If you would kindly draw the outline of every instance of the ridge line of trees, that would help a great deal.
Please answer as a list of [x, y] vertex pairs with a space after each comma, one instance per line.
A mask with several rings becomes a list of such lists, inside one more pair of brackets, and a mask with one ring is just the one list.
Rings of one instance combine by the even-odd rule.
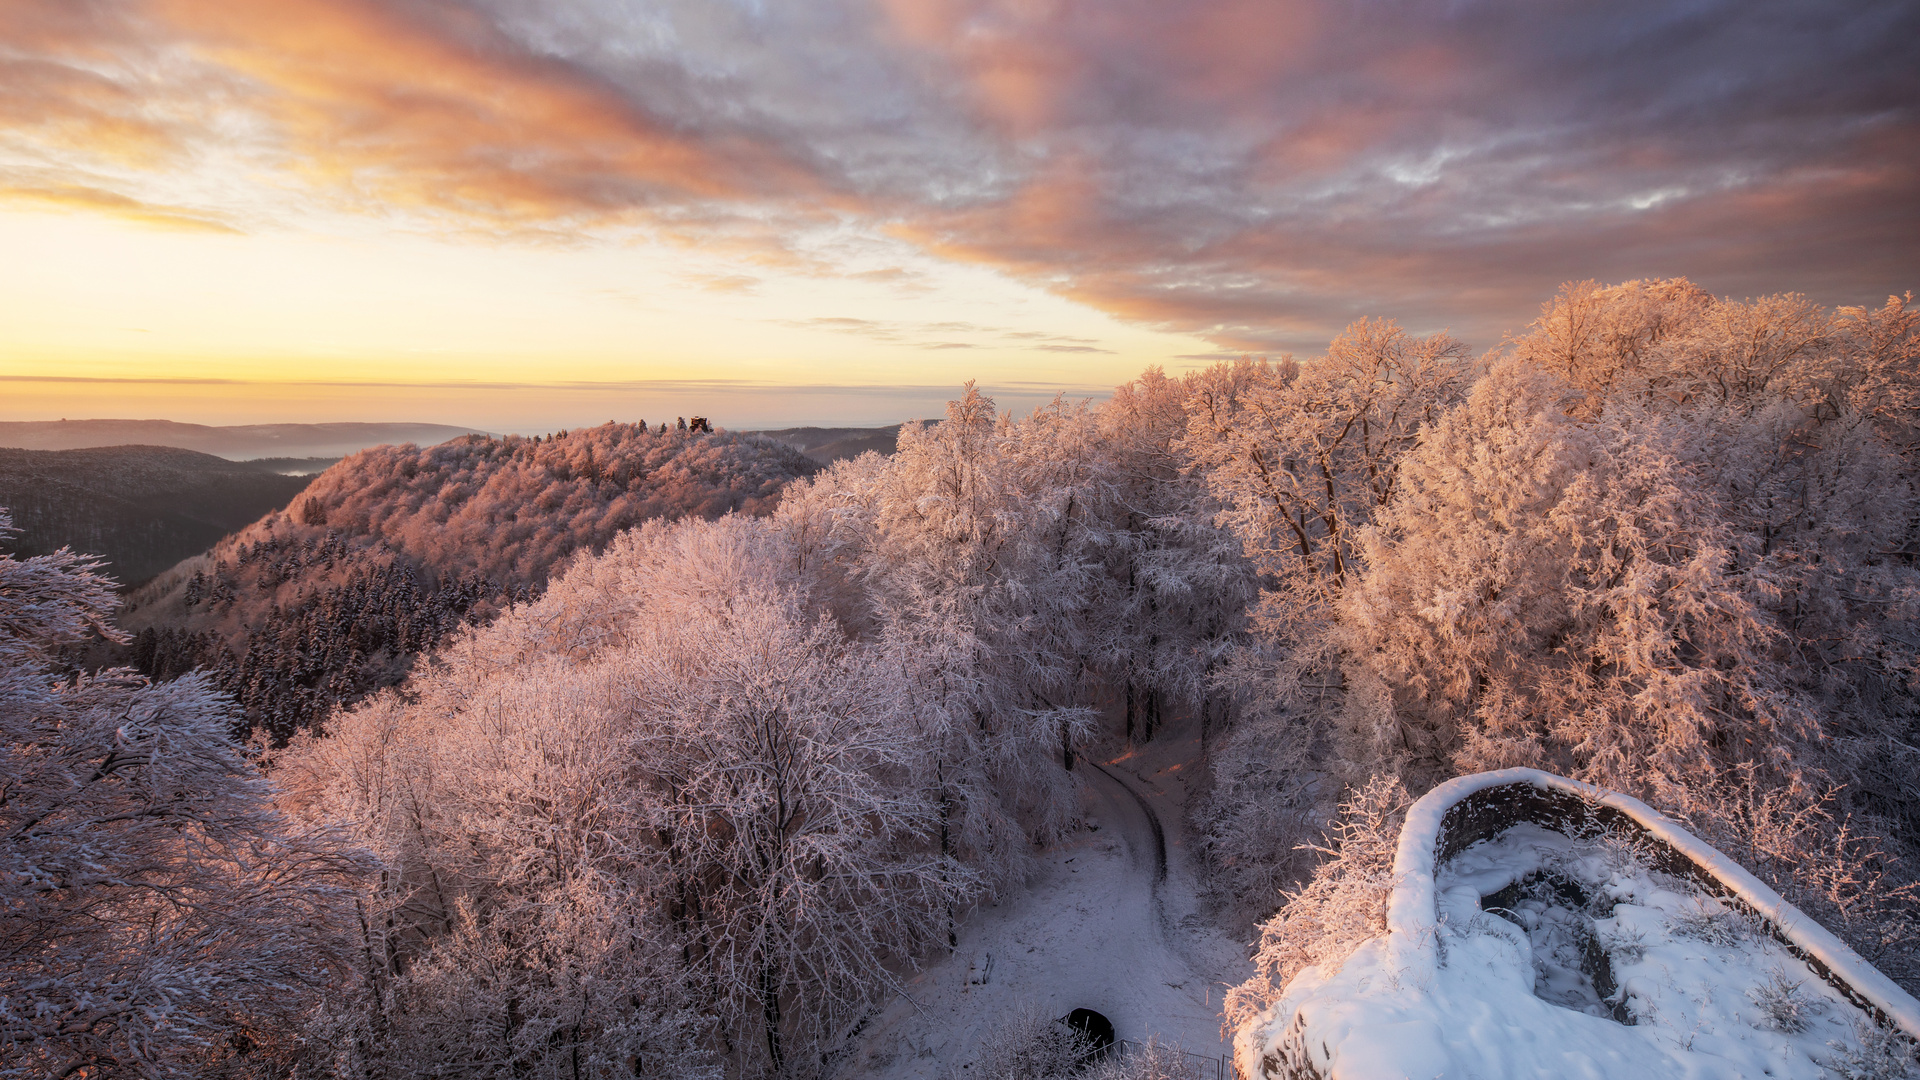
[[205, 557], [188, 560], [131, 596], [123, 620], [137, 633], [132, 646], [113, 657], [157, 678], [203, 668], [242, 706], [244, 730], [259, 731], [278, 743], [322, 723], [332, 711], [403, 680], [416, 656], [429, 653], [461, 625], [487, 620], [511, 605], [528, 601], [577, 553], [602, 550], [620, 532], [651, 518], [771, 512], [785, 483], [818, 470], [812, 459], [769, 439], [724, 432], [652, 431], [640, 422], [558, 432], [546, 437], [469, 435], [431, 447], [381, 446], [346, 458], [316, 478], [293, 504], [225, 540]]

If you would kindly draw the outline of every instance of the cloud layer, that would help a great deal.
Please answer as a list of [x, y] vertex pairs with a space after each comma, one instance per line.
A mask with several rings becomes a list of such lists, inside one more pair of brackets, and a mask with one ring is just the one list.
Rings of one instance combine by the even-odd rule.
[[[891, 238], [952, 259], [985, 264], [1128, 318], [1207, 335], [1226, 349], [1310, 349], [1353, 316], [1383, 314], [1488, 340], [1568, 278], [1687, 274], [1714, 290], [1745, 295], [1796, 288], [1827, 300], [1870, 300], [1920, 279], [1920, 9], [1911, 3], [1629, 0], [1603, 5], [1528, 0], [1326, 3], [1297, 0], [661, 0], [275, 0], [16, 0], [0, 9], [0, 194], [189, 227], [247, 230], [302, 201], [480, 231], [562, 238], [622, 229], [828, 273], [837, 267], [802, 238], [830, 234]], [[714, 290], [751, 291], [753, 278], [715, 278]]]

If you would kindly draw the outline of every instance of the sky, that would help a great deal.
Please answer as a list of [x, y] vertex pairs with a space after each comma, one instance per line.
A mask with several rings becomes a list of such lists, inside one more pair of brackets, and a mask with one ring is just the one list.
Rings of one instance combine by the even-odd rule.
[[1061, 394], [1096, 397], [1154, 364], [1174, 373], [1242, 354], [1311, 356], [1352, 319], [1384, 316], [1421, 335], [1446, 328], [1480, 351], [1522, 327], [1563, 281], [1685, 276], [1720, 296], [1801, 292], [1826, 305], [1874, 304], [1920, 285], [1920, 4], [1895, 2], [1444, 0], [280, 0], [0, 0], [0, 420], [130, 416], [210, 423], [354, 420], [430, 421], [518, 431], [703, 413], [725, 427], [878, 424], [937, 413], [968, 378], [1016, 410]]

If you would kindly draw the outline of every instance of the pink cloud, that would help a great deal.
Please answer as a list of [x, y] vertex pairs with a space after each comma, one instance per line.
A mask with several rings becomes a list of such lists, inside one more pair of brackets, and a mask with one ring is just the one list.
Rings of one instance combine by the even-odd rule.
[[753, 8], [670, 0], [640, 10], [599, 0], [292, 0], [260, 5], [208, 0], [20, 0], [0, 10], [0, 108], [14, 165], [0, 165], [0, 195], [232, 228], [221, 206], [187, 206], [144, 182], [240, 139], [324, 198], [381, 214], [396, 207], [463, 227], [560, 235], [639, 223], [664, 237], [832, 272], [791, 242], [795, 228], [832, 221], [908, 239], [941, 256], [983, 263], [1125, 317], [1209, 335], [1226, 348], [1310, 348], [1357, 314], [1385, 314], [1489, 343], [1564, 279], [1684, 274], [1719, 292], [1809, 291], [1827, 302], [1869, 300], [1919, 278], [1920, 15], [1894, 0], [1852, 6], [1811, 23], [1786, 0], [1679, 7], [1643, 0], [1589, 10], [1508, 0], [1355, 6], [1300, 0], [890, 0]]

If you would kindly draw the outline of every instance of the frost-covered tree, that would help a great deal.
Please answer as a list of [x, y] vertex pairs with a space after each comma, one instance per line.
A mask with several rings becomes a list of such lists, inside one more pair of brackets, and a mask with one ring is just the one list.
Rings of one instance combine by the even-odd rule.
[[[341, 971], [343, 904], [357, 864], [322, 832], [296, 831], [274, 806], [274, 791], [230, 738], [232, 704], [197, 674], [159, 685], [123, 669], [70, 677], [58, 672], [53, 653], [92, 634], [120, 637], [109, 621], [117, 597], [95, 562], [66, 550], [26, 560], [0, 556], [0, 1076], [205, 1076], [270, 1068], [292, 1050], [286, 1033]], [[0, 540], [11, 530], [0, 510]]]
[[1662, 343], [1693, 328], [1713, 304], [1713, 297], [1684, 279], [1630, 281], [1609, 287], [1590, 280], [1564, 284], [1554, 298], [1542, 305], [1540, 315], [1513, 348], [1516, 354], [1531, 364], [1561, 377], [1586, 396], [1580, 407], [1597, 411], [1608, 398], [1638, 398], [1654, 392], [1680, 394], [1686, 391], [1672, 384], [1673, 372], [1668, 364], [1649, 360]]
[[1239, 722], [1210, 758], [1210, 790], [1195, 811], [1202, 851], [1221, 901], [1262, 915], [1282, 883], [1305, 868], [1298, 846], [1313, 836], [1340, 795], [1339, 777], [1331, 777], [1318, 728], [1326, 716], [1351, 706], [1344, 686], [1338, 602], [1355, 577], [1354, 546], [1358, 533], [1395, 494], [1399, 458], [1463, 395], [1471, 374], [1463, 345], [1445, 334], [1415, 339], [1388, 321], [1357, 321], [1331, 343], [1325, 355], [1305, 362], [1240, 360], [1188, 376], [1187, 430], [1178, 448], [1220, 506], [1215, 519], [1237, 539], [1259, 577], [1259, 598], [1250, 608], [1255, 644], [1226, 656], [1213, 681], [1242, 704]]
[[[389, 695], [343, 715], [332, 735], [297, 740], [275, 763], [308, 815], [338, 821], [379, 857], [380, 872], [360, 895], [355, 987], [313, 1029], [314, 1042], [335, 1049], [326, 1065], [342, 1077], [409, 1077], [447, 1068], [475, 1076], [711, 1076], [710, 1021], [699, 1016], [683, 965], [661, 923], [651, 845], [632, 808], [628, 735], [603, 708], [595, 686], [561, 658], [517, 663], [479, 684], [489, 696], [486, 707], [450, 712], [437, 722]], [[446, 686], [421, 686], [446, 709]]]
[[[1894, 297], [1878, 309], [1848, 308], [1832, 314], [1793, 294], [1742, 301], [1712, 298], [1678, 279], [1610, 287], [1570, 286], [1512, 350], [1518, 358], [1564, 372], [1587, 392], [1580, 411], [1616, 427], [1661, 428], [1671, 453], [1717, 503], [1727, 535], [1726, 576], [1769, 621], [1775, 636], [1761, 669], [1818, 715], [1826, 736], [1817, 765], [1849, 786], [1848, 800], [1910, 837], [1920, 837], [1920, 793], [1912, 784], [1920, 717], [1913, 679], [1920, 646], [1908, 633], [1920, 587], [1912, 552], [1920, 549], [1920, 491], [1913, 459], [1913, 387], [1920, 369], [1920, 341], [1905, 298]], [[1572, 305], [1594, 326], [1657, 326], [1626, 365], [1602, 349], [1560, 350], [1562, 311]], [[1603, 380], [1594, 373], [1618, 370], [1621, 376]]]
[[1214, 522], [1223, 507], [1189, 463], [1182, 444], [1187, 430], [1186, 405], [1201, 377], [1171, 379], [1152, 367], [1137, 380], [1120, 386], [1098, 413], [1107, 469], [1112, 476], [1111, 527], [1104, 562], [1115, 587], [1093, 625], [1102, 666], [1125, 684], [1128, 736], [1134, 733], [1136, 713], [1149, 737], [1163, 709], [1182, 704], [1198, 711], [1203, 745], [1213, 730], [1229, 720], [1230, 697], [1219, 691], [1217, 674], [1245, 636], [1248, 606], [1258, 591], [1254, 570], [1234, 533]]
[[939, 848], [939, 810], [923, 783], [925, 747], [891, 657], [843, 635], [796, 570], [795, 553], [776, 528], [746, 518], [649, 526], [619, 538], [604, 556], [582, 561], [541, 599], [455, 641], [408, 684], [409, 701], [389, 696], [340, 717], [327, 736], [298, 741], [279, 767], [299, 776], [305, 813], [342, 820], [381, 857], [387, 876], [364, 896], [367, 965], [358, 1024], [371, 1063], [400, 1073], [449, 1059], [483, 1075], [602, 1075], [644, 1062], [666, 1075], [696, 1075], [717, 1060], [746, 1075], [804, 1067], [894, 981], [896, 966], [943, 939], [948, 911], [976, 894], [975, 874]]
[[[775, 520], [806, 545], [816, 563], [843, 566], [859, 590], [860, 624], [897, 665], [931, 756], [930, 784], [942, 811], [942, 847], [981, 867], [995, 883], [1015, 880], [1032, 840], [1056, 836], [1073, 814], [1077, 789], [1070, 767], [1074, 742], [1088, 734], [1092, 714], [1078, 701], [1088, 647], [1085, 611], [1100, 577], [1081, 543], [1102, 478], [1086, 468], [1085, 455], [1059, 454], [1049, 461], [970, 384], [939, 425], [905, 425], [893, 458], [866, 457], [842, 463], [790, 492]], [[1055, 412], [1050, 429], [1055, 440], [1082, 441], [1093, 424], [1079, 411]]]
[[[1812, 806], [1831, 783], [1842, 784], [1836, 831], [1851, 811], [1890, 828], [1895, 852], [1920, 833], [1914, 640], [1908, 631], [1920, 593], [1911, 391], [1920, 351], [1906, 300], [1830, 314], [1797, 295], [1720, 300], [1679, 279], [1565, 286], [1530, 328], [1481, 365], [1468, 400], [1440, 398], [1432, 417], [1379, 459], [1387, 484], [1345, 517], [1323, 514], [1319, 530], [1297, 470], [1267, 470], [1281, 439], [1215, 438], [1223, 417], [1258, 415], [1268, 431], [1316, 433], [1313, 399], [1285, 400], [1267, 386], [1289, 384], [1286, 365], [1221, 367], [1194, 400], [1188, 441], [1217, 491], [1239, 493], [1230, 522], [1271, 577], [1259, 625], [1280, 679], [1255, 664], [1251, 683], [1295, 704], [1292, 718], [1251, 715], [1215, 757], [1204, 845], [1220, 877], [1263, 890], [1299, 866], [1286, 854], [1333, 792], [1387, 773], [1419, 789], [1458, 771], [1520, 763], [1550, 766], [1644, 795], [1670, 811], [1714, 815], [1732, 784], [1757, 784], [1779, 808]], [[1737, 846], [1739, 821], [1700, 821], [1699, 828]], [[1336, 482], [1311, 493], [1334, 507], [1343, 488]]]
[[1326, 355], [1306, 362], [1242, 363], [1202, 383], [1188, 405], [1190, 420], [1183, 447], [1225, 508], [1218, 519], [1237, 535], [1264, 581], [1255, 622], [1285, 653], [1281, 669], [1287, 683], [1326, 673], [1338, 646], [1323, 632], [1337, 620], [1334, 605], [1351, 578], [1355, 534], [1395, 493], [1397, 459], [1464, 393], [1468, 377], [1464, 345], [1444, 334], [1415, 339], [1388, 321], [1355, 322], [1329, 345]]
[[855, 633], [883, 645], [898, 663], [935, 758], [932, 778], [943, 810], [942, 843], [999, 882], [1014, 880], [1031, 841], [1055, 836], [1073, 812], [1077, 790], [1070, 770], [1097, 708], [1122, 711], [1126, 736], [1148, 738], [1161, 717], [1183, 710], [1218, 716], [1208, 676], [1241, 631], [1253, 577], [1235, 539], [1210, 521], [1216, 507], [1175, 446], [1185, 428], [1185, 386], [1152, 371], [1101, 408], [1057, 401], [1023, 418], [1007, 416], [969, 385], [939, 424], [905, 426], [895, 455], [843, 462], [791, 490], [776, 517]]
[[896, 668], [771, 597], [736, 596], [725, 610], [646, 627], [624, 658], [619, 677], [641, 724], [631, 750], [647, 783], [647, 816], [663, 858], [659, 867], [676, 935], [715, 997], [723, 1023], [738, 1033], [759, 1028], [770, 1065], [781, 1070], [793, 1054], [831, 1044], [893, 978], [886, 966], [945, 940], [948, 907], [974, 895], [974, 874], [936, 844], [940, 808], [916, 780], [925, 750], [903, 708]]
[[1347, 769], [1403, 774], [1422, 788], [1457, 773], [1527, 763], [1684, 807], [1697, 779], [1742, 761], [1764, 765], [1791, 779], [1801, 746], [1817, 736], [1817, 722], [1778, 679], [1770, 660], [1779, 633], [1729, 569], [1734, 538], [1712, 493], [1665, 425], [1633, 417], [1580, 420], [1564, 411], [1577, 396], [1565, 381], [1522, 360], [1496, 365], [1400, 465], [1400, 489], [1358, 541], [1364, 573], [1341, 600], [1342, 629], [1361, 707], [1349, 709]]
[[1834, 350], [1841, 360], [1831, 370], [1810, 372], [1812, 388], [1821, 392], [1820, 402], [1836, 413], [1853, 410], [1869, 417], [1910, 460], [1920, 447], [1920, 310], [1913, 309], [1912, 294], [1889, 297], [1881, 308], [1848, 307], [1840, 309], [1834, 330]]

